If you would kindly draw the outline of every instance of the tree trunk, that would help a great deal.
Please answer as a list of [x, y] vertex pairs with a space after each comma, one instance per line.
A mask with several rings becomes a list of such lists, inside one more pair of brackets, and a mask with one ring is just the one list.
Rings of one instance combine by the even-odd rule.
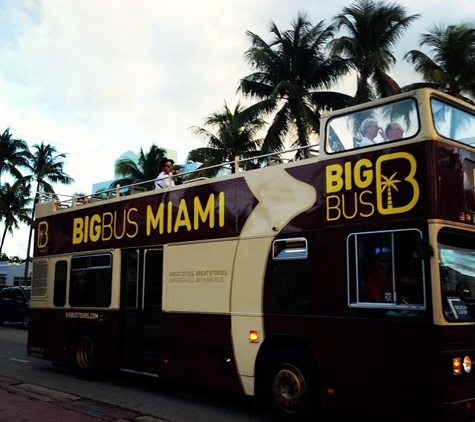
[[25, 268], [24, 275], [24, 283], [26, 283], [29, 269], [29, 260], [30, 256], [31, 240], [32, 238], [35, 221], [35, 208], [38, 201], [39, 182], [38, 181], [34, 199], [33, 205], [32, 209], [31, 222], [29, 233], [28, 244], [26, 254]]

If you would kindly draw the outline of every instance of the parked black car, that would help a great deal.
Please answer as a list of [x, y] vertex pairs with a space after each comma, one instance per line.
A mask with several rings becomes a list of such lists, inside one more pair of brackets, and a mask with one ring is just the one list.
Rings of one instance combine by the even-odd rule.
[[29, 324], [30, 289], [17, 286], [10, 286], [12, 287], [7, 287], [0, 290], [0, 326], [5, 322], [21, 322], [24, 328], [28, 330]]

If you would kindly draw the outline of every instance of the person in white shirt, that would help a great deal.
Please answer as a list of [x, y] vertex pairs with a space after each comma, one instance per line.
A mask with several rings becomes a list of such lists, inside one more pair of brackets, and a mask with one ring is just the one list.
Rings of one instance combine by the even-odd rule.
[[154, 183], [154, 190], [166, 188], [176, 185], [174, 184], [180, 184], [174, 182], [173, 178], [170, 178], [170, 174], [175, 175], [181, 179], [181, 172], [178, 170], [173, 171], [174, 160], [165, 158], [160, 161], [160, 170], [161, 170]]
[[379, 135], [381, 135], [383, 141], [387, 141], [383, 128], [379, 126], [377, 120], [373, 118], [366, 118], [361, 124], [361, 131], [364, 137], [363, 138], [359, 145], [360, 147], [365, 146], [376, 145], [382, 141], [374, 139]]

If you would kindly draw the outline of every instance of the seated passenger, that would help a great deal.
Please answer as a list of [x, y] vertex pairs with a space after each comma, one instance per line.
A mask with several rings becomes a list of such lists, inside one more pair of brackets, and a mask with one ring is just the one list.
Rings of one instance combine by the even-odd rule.
[[[394, 275], [395, 280], [393, 281], [392, 262], [390, 253], [381, 252], [376, 255], [375, 262], [375, 270], [366, 277], [366, 294], [369, 301], [376, 302], [387, 302], [391, 303], [395, 302], [394, 294], [398, 291], [397, 302], [400, 303], [409, 303], [411, 292], [406, 288], [410, 285], [420, 284], [418, 280], [412, 280], [407, 277], [403, 277], [397, 274]], [[412, 299], [417, 302], [417, 297]]]
[[394, 289], [391, 270], [391, 259], [389, 253], [380, 253], [376, 255], [375, 262], [375, 270], [366, 277], [366, 293], [369, 300], [377, 302], [393, 302], [393, 291]]
[[393, 140], [402, 139], [404, 134], [404, 131], [399, 123], [395, 122], [391, 122], [386, 126], [385, 133], [387, 140]]
[[363, 134], [363, 138], [358, 146], [362, 147], [365, 146], [375, 145], [382, 142], [375, 139], [378, 135], [378, 134], [382, 136], [382, 141], [387, 141], [386, 136], [383, 130], [379, 125], [376, 119], [372, 118], [366, 118], [361, 124], [361, 133]]

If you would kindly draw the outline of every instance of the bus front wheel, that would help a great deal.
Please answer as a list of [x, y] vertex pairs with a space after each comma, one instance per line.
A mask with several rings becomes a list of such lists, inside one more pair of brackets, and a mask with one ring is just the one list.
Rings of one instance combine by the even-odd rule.
[[83, 379], [97, 379], [99, 375], [98, 364], [98, 345], [96, 336], [94, 332], [91, 328], [83, 327], [77, 331], [73, 338], [71, 352], [72, 367], [78, 378]]
[[310, 353], [301, 348], [295, 347], [287, 347], [274, 352], [269, 359], [266, 372], [266, 398], [267, 406], [273, 417], [279, 421], [299, 422], [306, 421], [317, 421], [320, 413], [319, 399], [317, 393], [317, 372]]

